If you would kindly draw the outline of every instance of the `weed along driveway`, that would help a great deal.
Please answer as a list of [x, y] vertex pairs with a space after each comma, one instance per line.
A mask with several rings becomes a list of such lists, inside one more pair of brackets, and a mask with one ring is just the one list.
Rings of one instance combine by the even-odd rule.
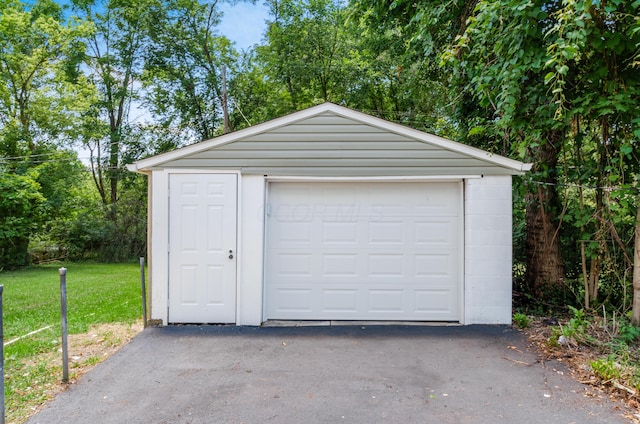
[[359, 423], [627, 423], [623, 413], [604, 397], [588, 393], [588, 388], [573, 380], [561, 363], [540, 361], [528, 348], [522, 335], [509, 327], [501, 326], [353, 326], [293, 327], [178, 326], [147, 329], [116, 354], [92, 370], [27, 422], [31, 424], [78, 423]]

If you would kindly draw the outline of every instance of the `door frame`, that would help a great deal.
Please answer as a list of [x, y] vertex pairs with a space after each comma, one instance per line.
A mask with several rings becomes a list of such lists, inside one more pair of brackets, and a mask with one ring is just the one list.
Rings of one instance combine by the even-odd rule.
[[241, 250], [240, 224], [241, 208], [241, 175], [239, 171], [229, 170], [206, 170], [170, 168], [154, 171], [152, 186], [152, 198], [150, 202], [156, 210], [165, 212], [149, 217], [151, 231], [155, 233], [153, 238], [149, 236], [153, 243], [150, 254], [150, 262], [154, 259], [159, 263], [164, 263], [163, 267], [153, 267], [150, 276], [150, 285], [155, 288], [150, 294], [152, 304], [158, 305], [157, 309], [151, 313], [151, 319], [160, 320], [163, 325], [169, 324], [169, 320], [170, 248], [169, 231], [170, 219], [170, 176], [178, 174], [205, 174], [209, 175], [220, 174], [236, 175], [235, 195], [236, 203], [236, 222], [235, 241], [236, 251], [235, 300], [234, 322], [238, 322], [239, 306], [240, 306], [239, 285], [241, 274], [241, 258], [238, 254]]

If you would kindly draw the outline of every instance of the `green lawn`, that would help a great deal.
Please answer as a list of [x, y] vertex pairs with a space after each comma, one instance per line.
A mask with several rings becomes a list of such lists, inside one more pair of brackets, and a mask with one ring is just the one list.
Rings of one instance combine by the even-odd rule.
[[[112, 323], [132, 323], [142, 317], [140, 277], [139, 264], [98, 264], [84, 263], [41, 266], [18, 271], [0, 272], [0, 284], [4, 286], [3, 299], [4, 341], [11, 343], [5, 346], [5, 383], [7, 422], [23, 422], [24, 408], [30, 408], [45, 400], [45, 396], [39, 386], [51, 386], [61, 379], [60, 366], [52, 367], [37, 359], [39, 354], [60, 350], [61, 321], [60, 298], [60, 278], [58, 270], [62, 265], [67, 268], [67, 293], [68, 329], [70, 334], [86, 332], [91, 324]], [[51, 327], [24, 338], [29, 333], [47, 327]]]

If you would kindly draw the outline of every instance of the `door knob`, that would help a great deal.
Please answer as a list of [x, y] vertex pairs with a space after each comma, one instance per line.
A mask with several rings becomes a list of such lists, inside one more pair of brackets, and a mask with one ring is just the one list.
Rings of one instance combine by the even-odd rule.
[[229, 259], [233, 259], [233, 251], [231, 250], [229, 250]]

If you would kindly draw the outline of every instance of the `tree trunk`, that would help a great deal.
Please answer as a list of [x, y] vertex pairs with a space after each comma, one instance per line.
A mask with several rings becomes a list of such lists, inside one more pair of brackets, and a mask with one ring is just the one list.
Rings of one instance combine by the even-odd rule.
[[547, 141], [536, 148], [534, 152], [534, 167], [533, 172], [538, 173], [537, 177], [543, 184], [529, 185], [526, 196], [526, 246], [527, 258], [525, 278], [529, 287], [530, 293], [535, 296], [542, 296], [547, 288], [556, 288], [564, 283], [564, 271], [557, 232], [556, 216], [558, 212], [560, 203], [557, 195], [555, 171], [563, 135], [561, 132], [554, 132], [548, 135]]
[[640, 201], [639, 199], [635, 230], [634, 255], [633, 287], [632, 323], [637, 326], [640, 325]]

